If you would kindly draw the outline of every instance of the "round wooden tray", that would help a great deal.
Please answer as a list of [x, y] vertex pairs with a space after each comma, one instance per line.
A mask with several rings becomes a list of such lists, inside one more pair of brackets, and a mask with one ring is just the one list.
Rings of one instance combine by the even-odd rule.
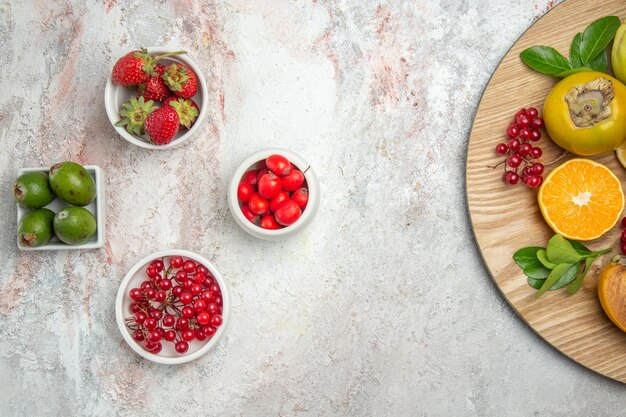
[[[537, 300], [536, 291], [527, 285], [526, 278], [511, 258], [516, 250], [526, 246], [545, 246], [553, 233], [544, 221], [536, 201], [537, 191], [523, 185], [507, 186], [502, 181], [503, 167], [489, 168], [504, 159], [494, 153], [495, 146], [506, 139], [505, 131], [515, 112], [523, 107], [535, 106], [541, 111], [544, 99], [559, 79], [535, 72], [524, 65], [519, 58], [519, 53], [526, 48], [535, 45], [548, 45], [554, 47], [566, 56], [572, 38], [594, 20], [607, 15], [616, 15], [622, 19], [626, 18], [626, 1], [600, 2], [593, 0], [566, 0], [536, 22], [513, 46], [502, 60], [485, 89], [474, 120], [468, 147], [466, 182], [467, 200], [475, 237], [485, 261], [499, 289], [516, 312], [545, 340], [573, 360], [607, 377], [626, 383], [626, 334], [613, 325], [604, 314], [596, 293], [598, 271], [612, 258], [610, 253], [596, 262], [578, 293], [570, 296], [563, 290], [549, 292]], [[588, 242], [589, 247], [595, 249], [613, 246], [613, 254], [619, 253], [619, 238], [622, 228], [618, 226], [597, 241]], [[547, 164], [562, 155], [563, 151], [546, 138], [538, 142], [544, 151], [541, 161]], [[612, 153], [594, 159], [610, 167], [626, 186], [626, 172]], [[546, 173], [564, 160], [546, 167]]]

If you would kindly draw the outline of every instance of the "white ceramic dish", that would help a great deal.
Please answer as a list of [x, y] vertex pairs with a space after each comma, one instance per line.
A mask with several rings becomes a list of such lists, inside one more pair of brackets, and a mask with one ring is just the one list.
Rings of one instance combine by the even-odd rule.
[[[104, 247], [105, 237], [105, 193], [103, 172], [98, 166], [88, 165], [84, 167], [94, 180], [96, 185], [96, 199], [84, 207], [96, 216], [97, 228], [96, 233], [90, 240], [83, 244], [79, 245], [70, 245], [61, 241], [55, 236], [48, 244], [37, 247], [30, 247], [22, 245], [18, 238], [16, 237], [18, 248], [22, 250], [34, 251], [35, 250], [51, 250], [94, 249]], [[45, 207], [56, 213], [65, 207], [71, 205], [56, 197], [52, 202]], [[23, 216], [31, 210], [17, 204], [17, 223], [18, 225]], [[18, 176], [28, 172], [39, 171], [49, 173], [49, 168], [23, 168], [18, 171]]]
[[[133, 87], [128, 87], [112, 84], [110, 73], [105, 88], [105, 106], [108, 118], [113, 127], [122, 138], [135, 145], [148, 149], [157, 149], [161, 150], [175, 148], [182, 145], [198, 134], [207, 112], [207, 104], [208, 90], [204, 76], [200, 69], [192, 60], [188, 54], [184, 54], [167, 57], [159, 61], [165, 65], [173, 62], [177, 62], [188, 66], [196, 73], [198, 80], [198, 93], [191, 99], [198, 105], [199, 111], [199, 116], [191, 129], [180, 129], [172, 142], [166, 145], [155, 145], [151, 143], [146, 135], [142, 136], [136, 136], [130, 133], [123, 127], [114, 126], [120, 119], [119, 111], [122, 105], [132, 97], [138, 95]], [[175, 51], [175, 50], [159, 47], [148, 47], [148, 52], [156, 56]]]
[[[293, 236], [308, 226], [318, 211], [320, 198], [320, 188], [318, 179], [313, 168], [302, 157], [295, 153], [287, 150], [276, 148], [270, 148], [255, 153], [242, 162], [233, 175], [229, 184], [228, 195], [228, 200], [230, 211], [239, 226], [248, 233], [260, 239], [275, 241], [284, 239]], [[239, 202], [237, 198], [237, 188], [244, 173], [255, 168], [256, 164], [273, 154], [279, 154], [284, 156], [294, 165], [303, 172], [305, 179], [305, 185], [308, 189], [309, 193], [309, 199], [306, 207], [303, 211], [301, 216], [296, 222], [289, 226], [278, 230], [270, 230], [264, 229], [250, 222], [242, 213]]]
[[[185, 363], [194, 360], [207, 353], [220, 339], [228, 322], [230, 313], [230, 297], [226, 283], [214, 265], [205, 258], [195, 253], [184, 250], [166, 250], [151, 254], [138, 262], [132, 267], [121, 282], [116, 299], [116, 318], [119, 329], [125, 341], [139, 355], [149, 360], [162, 364], [172, 365]], [[139, 287], [142, 281], [148, 279], [145, 273], [146, 266], [152, 261], [159, 258], [164, 258], [164, 264], [169, 266], [169, 259], [172, 255], [191, 259], [206, 266], [212, 274], [220, 287], [223, 301], [222, 312], [223, 323], [217, 329], [212, 337], [202, 342], [195, 340], [189, 343], [189, 350], [182, 355], [175, 351], [173, 342], [163, 342], [163, 349], [157, 354], [153, 354], [140, 345], [133, 339], [130, 331], [125, 324], [125, 317], [131, 317], [129, 308], [132, 301], [128, 293], [131, 288]]]

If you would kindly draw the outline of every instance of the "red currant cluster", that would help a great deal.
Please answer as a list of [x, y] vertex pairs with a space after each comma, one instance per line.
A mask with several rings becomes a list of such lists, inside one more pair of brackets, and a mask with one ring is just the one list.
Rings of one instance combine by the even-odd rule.
[[197, 340], [202, 342], [212, 337], [223, 321], [221, 313], [223, 302], [220, 287], [207, 267], [190, 259], [185, 260], [180, 256], [173, 256], [170, 260], [170, 265], [164, 272], [164, 263], [162, 259], [153, 260], [147, 267], [145, 272], [149, 279], [142, 282], [139, 288], [132, 288], [128, 294], [133, 301], [130, 306], [131, 317], [126, 318], [126, 325], [132, 332], [133, 339], [138, 342], [143, 342], [145, 349], [157, 355], [162, 349], [162, 340], [174, 343], [176, 352], [183, 354], [188, 350], [190, 341]]
[[527, 109], [523, 108], [516, 113], [514, 117], [514, 121], [508, 126], [506, 133], [509, 139], [507, 143], [499, 143], [495, 149], [497, 154], [502, 155], [508, 154], [504, 162], [505, 166], [505, 171], [503, 175], [503, 181], [511, 185], [517, 184], [520, 180], [520, 176], [519, 172], [521, 167], [521, 178], [523, 183], [532, 188], [536, 188], [542, 183], [543, 179], [544, 165], [534, 160], [540, 158], [542, 154], [542, 149], [537, 146], [533, 146], [531, 142], [538, 142], [541, 138], [541, 134], [540, 129], [545, 125], [536, 108], [531, 107]]

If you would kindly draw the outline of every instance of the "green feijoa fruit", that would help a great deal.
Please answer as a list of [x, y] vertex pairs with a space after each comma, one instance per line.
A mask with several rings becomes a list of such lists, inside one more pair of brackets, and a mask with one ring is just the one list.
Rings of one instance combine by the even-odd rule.
[[56, 236], [62, 241], [71, 245], [79, 245], [85, 243], [95, 234], [97, 229], [95, 216], [89, 211], [83, 207], [69, 206], [58, 212], [54, 218], [53, 225]]
[[53, 220], [55, 216], [54, 212], [45, 208], [31, 210], [23, 216], [18, 225], [18, 240], [22, 246], [36, 247], [44, 245], [48, 243], [54, 235], [53, 228]]
[[47, 205], [55, 199], [55, 195], [50, 186], [47, 173], [39, 171], [35, 171], [22, 174], [16, 180], [13, 187], [13, 197], [20, 206], [33, 209], [41, 208]]
[[58, 197], [70, 204], [81, 206], [87, 205], [95, 199], [96, 195], [96, 186], [94, 180], [84, 167], [74, 162], [68, 161], [55, 164], [50, 168], [49, 175], [49, 181], [52, 189]]

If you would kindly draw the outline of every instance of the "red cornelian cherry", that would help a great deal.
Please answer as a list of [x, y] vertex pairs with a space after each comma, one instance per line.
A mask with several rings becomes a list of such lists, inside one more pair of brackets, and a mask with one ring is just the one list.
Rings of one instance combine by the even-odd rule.
[[510, 124], [506, 131], [507, 136], [511, 139], [516, 139], [519, 134], [519, 130], [517, 126], [514, 125], [516, 124]]
[[155, 268], [157, 272], [159, 272], [163, 271], [164, 267], [164, 265], [161, 259], [157, 259], [153, 261], [149, 264]]
[[522, 157], [525, 156], [529, 155], [531, 153], [533, 146], [528, 143], [524, 143], [520, 146], [519, 153]]
[[180, 270], [176, 272], [175, 276], [175, 280], [179, 283], [184, 283], [188, 278], [188, 273], [182, 270]]
[[198, 312], [197, 318], [196, 318], [199, 324], [205, 325], [209, 323], [210, 321], [210, 315], [208, 312], [204, 311], [203, 311], [199, 313]]
[[503, 155], [508, 152], [508, 146], [504, 143], [499, 143], [496, 147], [495, 149], [497, 154], [502, 155]]
[[160, 280], [158, 284], [159, 288], [162, 290], [166, 291], [172, 288], [172, 281], [169, 279], [165, 278], [161, 280]]
[[184, 291], [186, 292], [181, 293], [179, 297], [180, 302], [183, 304], [190, 304], [193, 298], [192, 294], [190, 292]]
[[240, 202], [246, 203], [249, 201], [250, 197], [255, 191], [254, 187], [249, 183], [247, 182], [241, 182], [238, 186], [237, 193], [237, 197]]
[[179, 297], [182, 293], [184, 290], [182, 286], [174, 286], [171, 291], [173, 296]]
[[193, 340], [195, 337], [195, 331], [191, 329], [186, 329], [181, 332], [181, 337], [183, 340], [188, 342]]
[[513, 153], [508, 156], [507, 161], [507, 165], [513, 168], [517, 168], [522, 162], [522, 160], [523, 160], [519, 154]]
[[536, 117], [532, 120], [531, 125], [532, 127], [537, 130], [542, 128], [544, 127], [544, 123], [543, 119], [539, 117]]
[[516, 173], [512, 171], [508, 171], [503, 175], [503, 180], [507, 183], [511, 185], [514, 185], [518, 183], [519, 179], [519, 175]]
[[174, 316], [169, 314], [166, 314], [162, 319], [162, 323], [164, 327], [171, 327], [175, 325], [176, 320]]
[[164, 336], [163, 338], [168, 341], [174, 341], [176, 338], [176, 332], [173, 330], [169, 330], [167, 331], [166, 331]]
[[530, 133], [530, 140], [533, 141], [538, 141], [540, 140], [542, 136], [539, 130], [531, 130]]
[[189, 322], [187, 318], [183, 317], [179, 317], [176, 321], [176, 323], [175, 328], [179, 330], [183, 330], [187, 328], [189, 324]]
[[140, 342], [144, 340], [145, 338], [145, 336], [141, 329], [137, 329], [133, 331], [132, 336], [134, 340]]
[[526, 110], [526, 115], [531, 119], [533, 119], [537, 117], [538, 115], [538, 111], [536, 108], [532, 107], [531, 107]]
[[206, 275], [210, 274], [210, 273], [209, 269], [205, 266], [201, 264], [197, 264], [196, 271], [198, 273], [200, 273]]
[[531, 137], [531, 130], [528, 128], [523, 128], [520, 130], [519, 137], [524, 141], [526, 141], [530, 139]]
[[201, 328], [207, 337], [210, 337], [214, 335], [216, 331], [216, 327], [210, 325], [206, 325]]
[[533, 174], [540, 176], [543, 174], [544, 170], [544, 165], [540, 163], [536, 163], [532, 166], [532, 170]]
[[512, 151], [518, 151], [521, 145], [521, 142], [517, 139], [510, 139], [508, 143], [508, 149]]
[[196, 263], [192, 260], [188, 260], [184, 262], [183, 266], [183, 270], [189, 274], [195, 272], [196, 267]]
[[221, 315], [217, 314], [211, 316], [210, 324], [216, 327], [220, 326], [223, 322], [223, 319]]
[[538, 147], [533, 147], [533, 148], [531, 152], [532, 157], [536, 159], [540, 158], [542, 155], [542, 149]]
[[144, 327], [148, 330], [154, 330], [157, 326], [157, 320], [153, 318], [146, 318], [143, 323]]
[[195, 314], [195, 312], [193, 308], [189, 306], [184, 306], [181, 311], [182, 316], [186, 318], [190, 318], [194, 316]]

